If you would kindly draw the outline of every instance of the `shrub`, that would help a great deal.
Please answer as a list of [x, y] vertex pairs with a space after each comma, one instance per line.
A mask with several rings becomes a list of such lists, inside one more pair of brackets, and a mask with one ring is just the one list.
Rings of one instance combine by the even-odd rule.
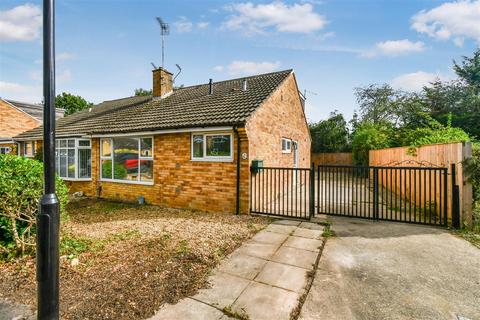
[[480, 233], [480, 143], [477, 142], [472, 144], [472, 157], [464, 161], [463, 164], [469, 181], [472, 185], [474, 202], [473, 207], [473, 227]]
[[392, 141], [391, 143], [392, 130], [388, 126], [380, 124], [368, 123], [364, 123], [359, 127], [357, 128], [353, 136], [352, 142], [352, 146], [353, 158], [356, 165], [368, 165], [369, 161], [369, 150], [373, 150], [386, 148], [391, 147]]
[[[10, 255], [23, 254], [35, 245], [34, 239], [36, 223], [36, 215], [38, 211], [39, 201], [43, 191], [43, 164], [38, 161], [8, 154], [0, 155], [0, 230], [2, 230], [0, 238], [0, 244], [3, 248], [3, 251]], [[66, 218], [66, 213], [65, 208], [68, 201], [67, 194], [67, 188], [63, 181], [57, 177], [56, 181], [57, 193], [60, 202], [61, 210], [61, 217]]]

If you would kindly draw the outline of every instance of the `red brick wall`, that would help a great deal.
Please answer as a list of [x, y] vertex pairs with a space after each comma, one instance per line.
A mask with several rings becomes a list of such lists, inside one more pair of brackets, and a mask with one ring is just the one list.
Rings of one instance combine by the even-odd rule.
[[250, 161], [255, 159], [264, 161], [264, 166], [285, 167], [293, 167], [294, 157], [294, 153], [282, 153], [281, 142], [282, 137], [294, 140], [298, 142], [299, 150], [298, 168], [310, 168], [310, 159], [311, 141], [308, 127], [300, 100], [294, 75], [292, 73], [277, 90], [257, 109], [253, 115], [247, 122], [246, 129], [250, 143]]
[[13, 137], [25, 131], [38, 127], [40, 124], [37, 120], [13, 107], [4, 101], [0, 99], [0, 137]]
[[[99, 161], [99, 139], [92, 139], [92, 182], [78, 182], [66, 181], [71, 192], [82, 191], [89, 196], [97, 196], [97, 187], [101, 186], [100, 197], [123, 200], [136, 201], [139, 196], [144, 196], [147, 203], [179, 208], [188, 208], [208, 211], [229, 212], [235, 212], [236, 206], [236, 155], [237, 141], [234, 133], [234, 162], [207, 162], [191, 161], [190, 150], [191, 138], [190, 133], [176, 133], [172, 134], [156, 135], [154, 139], [154, 185], [143, 185], [124, 183], [99, 181], [100, 172]], [[248, 213], [249, 195], [249, 166], [248, 159], [241, 161], [241, 213]], [[242, 153], [248, 153], [248, 140], [240, 128]]]

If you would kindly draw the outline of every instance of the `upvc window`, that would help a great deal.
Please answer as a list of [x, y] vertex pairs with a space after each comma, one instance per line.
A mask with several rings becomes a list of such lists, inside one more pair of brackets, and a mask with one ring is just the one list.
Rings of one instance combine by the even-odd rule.
[[10, 153], [12, 149], [9, 147], [0, 147], [0, 154], [5, 154]]
[[138, 183], [153, 184], [153, 137], [119, 137], [117, 138], [109, 138], [101, 139], [101, 149], [100, 153], [101, 163], [101, 180], [106, 181], [114, 181]]
[[282, 138], [281, 143], [282, 149], [282, 153], [291, 153], [292, 140], [286, 138]]
[[233, 161], [232, 149], [233, 151], [233, 143], [232, 134], [228, 133], [192, 133], [191, 144], [191, 156], [192, 160], [209, 161]]
[[27, 157], [34, 157], [35, 153], [35, 142], [33, 141], [29, 142], [24, 142], [24, 156]]
[[88, 180], [91, 179], [91, 141], [88, 139], [56, 139], [55, 143], [56, 161], [56, 171], [58, 176], [65, 179], [84, 179]]

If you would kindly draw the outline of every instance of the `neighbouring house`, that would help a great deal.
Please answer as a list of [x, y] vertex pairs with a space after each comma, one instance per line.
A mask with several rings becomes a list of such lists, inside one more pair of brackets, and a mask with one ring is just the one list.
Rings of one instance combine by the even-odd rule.
[[[106, 101], [93, 107], [58, 120], [56, 138], [56, 162], [58, 175], [64, 179], [72, 192], [80, 191], [89, 196], [134, 201], [143, 199], [148, 203], [180, 208], [188, 208], [210, 211], [249, 213], [251, 160], [262, 160], [264, 166], [299, 167], [309, 167], [311, 141], [303, 106], [293, 70], [289, 70], [218, 82], [173, 89], [172, 73], [160, 68], [153, 71], [153, 96], [142, 96]], [[23, 146], [42, 139], [42, 128], [37, 128], [18, 135], [15, 140]]]
[[[10, 153], [19, 154], [18, 145], [14, 142], [13, 137], [23, 132], [40, 126], [43, 120], [43, 106], [39, 104], [34, 104], [4, 99], [0, 99], [0, 154]], [[22, 154], [32, 157], [34, 156], [36, 147], [34, 142], [24, 144], [24, 149]], [[56, 109], [56, 119], [64, 116], [64, 109]]]

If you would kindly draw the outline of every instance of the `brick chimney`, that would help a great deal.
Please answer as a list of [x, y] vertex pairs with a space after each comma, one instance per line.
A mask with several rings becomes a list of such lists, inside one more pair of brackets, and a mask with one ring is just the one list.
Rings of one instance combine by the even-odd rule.
[[172, 78], [173, 74], [162, 68], [159, 68], [152, 71], [153, 73], [153, 97], [163, 97], [173, 91], [173, 83]]

